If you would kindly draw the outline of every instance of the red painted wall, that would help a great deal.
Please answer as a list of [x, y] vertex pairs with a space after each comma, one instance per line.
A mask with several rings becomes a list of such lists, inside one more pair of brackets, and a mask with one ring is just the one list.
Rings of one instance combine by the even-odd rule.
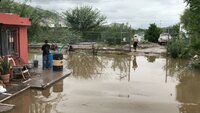
[[5, 25], [15, 25], [20, 27], [19, 32], [19, 45], [20, 43], [19, 47], [20, 57], [25, 61], [23, 62], [28, 63], [28, 43], [27, 30], [27, 26], [31, 26], [31, 20], [30, 22], [29, 18], [23, 18], [18, 15], [5, 13], [0, 13], [0, 24]]
[[27, 27], [25, 26], [21, 26], [20, 29], [19, 34], [20, 32], [20, 57], [25, 61], [23, 62], [28, 63], [28, 42], [27, 31]]

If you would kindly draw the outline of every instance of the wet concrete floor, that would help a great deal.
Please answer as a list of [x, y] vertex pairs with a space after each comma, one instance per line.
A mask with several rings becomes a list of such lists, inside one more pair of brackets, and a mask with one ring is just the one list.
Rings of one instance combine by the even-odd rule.
[[78, 53], [76, 54], [69, 54], [64, 56], [66, 60], [65, 65], [65, 69], [70, 69], [74, 72], [62, 81], [60, 81], [51, 87], [48, 87], [44, 90], [31, 89], [5, 102], [8, 104], [15, 104], [16, 108], [8, 113], [75, 113], [200, 113], [200, 79], [199, 70], [191, 69], [188, 65], [188, 60], [172, 59], [159, 56], [137, 56], [115, 55], [102, 55], [94, 56], [83, 53]]
[[33, 74], [31, 78], [31, 80], [28, 84], [30, 85], [30, 88], [34, 88], [45, 89], [45, 88], [50, 86], [58, 81], [63, 79], [67, 77], [71, 74], [71, 71], [67, 69], [65, 69], [62, 71], [53, 71], [52, 69], [48, 69], [44, 70], [40, 67], [39, 68], [35, 68]]

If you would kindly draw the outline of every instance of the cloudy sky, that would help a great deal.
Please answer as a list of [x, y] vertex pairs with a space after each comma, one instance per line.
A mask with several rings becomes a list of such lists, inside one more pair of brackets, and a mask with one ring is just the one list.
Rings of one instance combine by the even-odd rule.
[[[101, 11], [101, 13], [107, 17], [107, 24], [114, 23], [112, 22], [123, 23], [127, 23], [127, 22], [134, 28], [148, 28], [150, 23], [155, 23], [160, 27], [164, 27], [169, 26], [175, 24], [180, 21], [179, 20], [180, 16], [183, 12], [185, 8], [186, 4], [184, 4], [183, 0], [32, 0], [29, 4], [33, 6], [43, 8], [41, 9], [55, 10], [59, 12], [63, 12], [71, 8], [82, 5], [88, 5]], [[23, 0], [14, 0], [17, 1], [25, 1]]]

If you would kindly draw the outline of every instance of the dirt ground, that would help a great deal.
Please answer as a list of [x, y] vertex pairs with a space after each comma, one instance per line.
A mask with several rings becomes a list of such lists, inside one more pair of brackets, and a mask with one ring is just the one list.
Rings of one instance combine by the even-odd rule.
[[149, 43], [151, 44], [138, 44], [138, 47], [136, 51], [133, 49], [132, 50], [132, 54], [141, 55], [156, 55], [165, 54], [166, 53], [166, 49], [165, 46], [154, 43]]
[[[131, 51], [132, 52], [127, 54], [134, 55], [159, 55], [164, 54], [166, 53], [166, 49], [165, 46], [157, 44], [158, 43], [153, 43], [143, 44], [139, 43], [136, 52], [132, 47]], [[118, 48], [118, 49], [114, 47], [115, 48], [111, 47], [105, 47], [101, 45], [96, 45], [101, 47], [98, 49], [103, 49], [105, 52], [105, 50], [109, 53], [116, 53], [119, 50], [123, 48]], [[36, 52], [40, 51], [42, 54], [41, 48], [40, 50], [41, 45], [29, 44], [29, 52]], [[83, 44], [81, 45], [73, 45], [73, 48], [77, 49], [77, 48], [81, 49], [85, 49], [88, 50], [92, 49], [92, 45], [90, 44]], [[130, 45], [125, 47], [124, 45], [124, 50], [129, 50]], [[63, 49], [63, 52], [66, 52], [67, 48], [67, 47]], [[116, 52], [114, 52], [115, 50]]]

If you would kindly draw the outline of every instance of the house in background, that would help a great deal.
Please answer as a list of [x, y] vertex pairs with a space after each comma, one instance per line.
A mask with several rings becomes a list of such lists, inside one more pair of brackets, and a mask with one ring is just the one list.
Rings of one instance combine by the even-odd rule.
[[144, 40], [144, 33], [141, 32], [133, 35], [135, 36], [133, 37], [137, 37], [139, 42], [145, 41]]
[[0, 13], [0, 56], [5, 56], [14, 55], [19, 57], [22, 58], [25, 62], [26, 64], [28, 61], [28, 45], [27, 28], [29, 26], [31, 26], [31, 20], [30, 22], [29, 18], [23, 18], [17, 15], [13, 14], [4, 13]]

